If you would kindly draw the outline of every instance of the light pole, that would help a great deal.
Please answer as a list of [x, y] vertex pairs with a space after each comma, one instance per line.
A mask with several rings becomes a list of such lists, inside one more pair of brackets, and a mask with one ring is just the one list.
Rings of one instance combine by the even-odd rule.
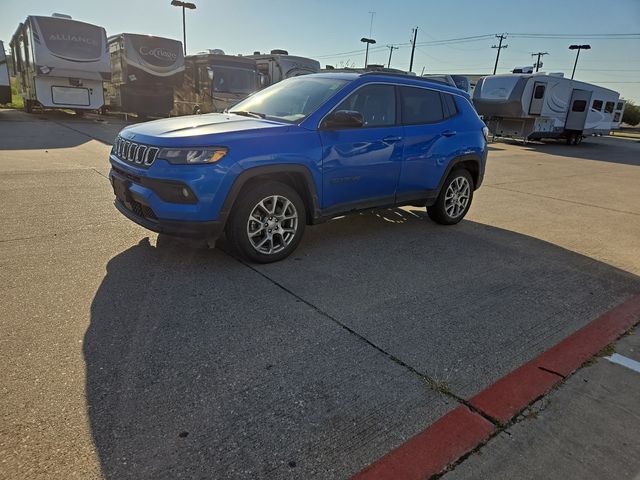
[[376, 40], [369, 38], [362, 37], [360, 41], [367, 44], [366, 49], [365, 61], [364, 66], [366, 70], [368, 62], [368, 57], [369, 45], [372, 44], [376, 44]]
[[193, 3], [188, 2], [184, 2], [177, 0], [171, 0], [171, 6], [182, 7], [183, 32], [183, 40], [184, 54], [186, 55], [187, 51], [186, 36], [186, 26], [185, 13], [185, 9], [190, 9], [195, 10], [197, 6]]
[[575, 72], [580, 52], [581, 49], [587, 50], [591, 49], [591, 45], [570, 45], [569, 48], [571, 50], [577, 50], [577, 53], [572, 73], [571, 79], [575, 78], [574, 77]]

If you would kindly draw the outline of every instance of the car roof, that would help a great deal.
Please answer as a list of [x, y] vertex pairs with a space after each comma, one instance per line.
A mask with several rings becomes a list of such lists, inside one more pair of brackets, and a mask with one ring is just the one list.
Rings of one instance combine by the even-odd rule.
[[419, 77], [407, 74], [388, 72], [370, 71], [372, 72], [326, 72], [311, 74], [310, 75], [316, 77], [323, 78], [342, 79], [350, 81], [354, 81], [361, 78], [366, 78], [367, 81], [376, 82], [385, 82], [410, 86], [415, 86], [422, 87], [427, 86], [434, 89], [458, 95], [469, 97], [467, 93], [455, 87], [423, 77]]

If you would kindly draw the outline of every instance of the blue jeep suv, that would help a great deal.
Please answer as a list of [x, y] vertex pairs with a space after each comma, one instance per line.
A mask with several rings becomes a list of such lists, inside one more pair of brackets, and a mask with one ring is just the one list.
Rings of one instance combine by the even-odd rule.
[[320, 73], [288, 79], [255, 93], [225, 113], [164, 119], [127, 127], [118, 134], [110, 155], [110, 177], [119, 211], [131, 220], [155, 232], [214, 240], [224, 232], [230, 246], [239, 255], [253, 262], [272, 262], [286, 257], [299, 245], [305, 226], [362, 209], [410, 205], [426, 207], [429, 217], [440, 224], [455, 224], [464, 217], [483, 178], [487, 151], [487, 129], [473, 108], [468, 95], [458, 89], [408, 75], [373, 73]]

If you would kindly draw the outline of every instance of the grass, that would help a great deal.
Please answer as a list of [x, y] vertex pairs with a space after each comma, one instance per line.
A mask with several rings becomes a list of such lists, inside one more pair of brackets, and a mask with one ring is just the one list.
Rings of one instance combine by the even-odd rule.
[[8, 104], [0, 105], [5, 108], [9, 108], [22, 109], [24, 105], [22, 97], [18, 94], [17, 83], [15, 76], [10, 78], [11, 87], [12, 101]]

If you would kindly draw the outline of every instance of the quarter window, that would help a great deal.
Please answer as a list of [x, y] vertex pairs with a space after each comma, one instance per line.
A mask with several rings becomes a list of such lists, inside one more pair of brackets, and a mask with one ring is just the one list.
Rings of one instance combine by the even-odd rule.
[[612, 113], [614, 109], [614, 102], [606, 102], [605, 107], [605, 112], [608, 113]]
[[369, 85], [359, 89], [353, 93], [336, 107], [334, 111], [343, 110], [347, 110], [356, 111], [362, 114], [365, 127], [377, 127], [394, 125], [396, 122], [396, 112], [395, 89], [393, 85]]
[[445, 118], [443, 111], [443, 107], [440, 93], [438, 91], [420, 88], [405, 87], [401, 87], [402, 108], [403, 124], [424, 124], [440, 122]]
[[593, 103], [592, 108], [595, 110], [600, 111], [602, 110], [603, 102], [604, 101], [598, 100], [594, 100]]
[[455, 116], [458, 112], [454, 97], [453, 95], [447, 94], [442, 93], [441, 95], [443, 103], [445, 118], [449, 118]]
[[586, 101], [584, 100], [577, 100], [573, 102], [572, 111], [575, 112], [584, 112], [586, 107]]

